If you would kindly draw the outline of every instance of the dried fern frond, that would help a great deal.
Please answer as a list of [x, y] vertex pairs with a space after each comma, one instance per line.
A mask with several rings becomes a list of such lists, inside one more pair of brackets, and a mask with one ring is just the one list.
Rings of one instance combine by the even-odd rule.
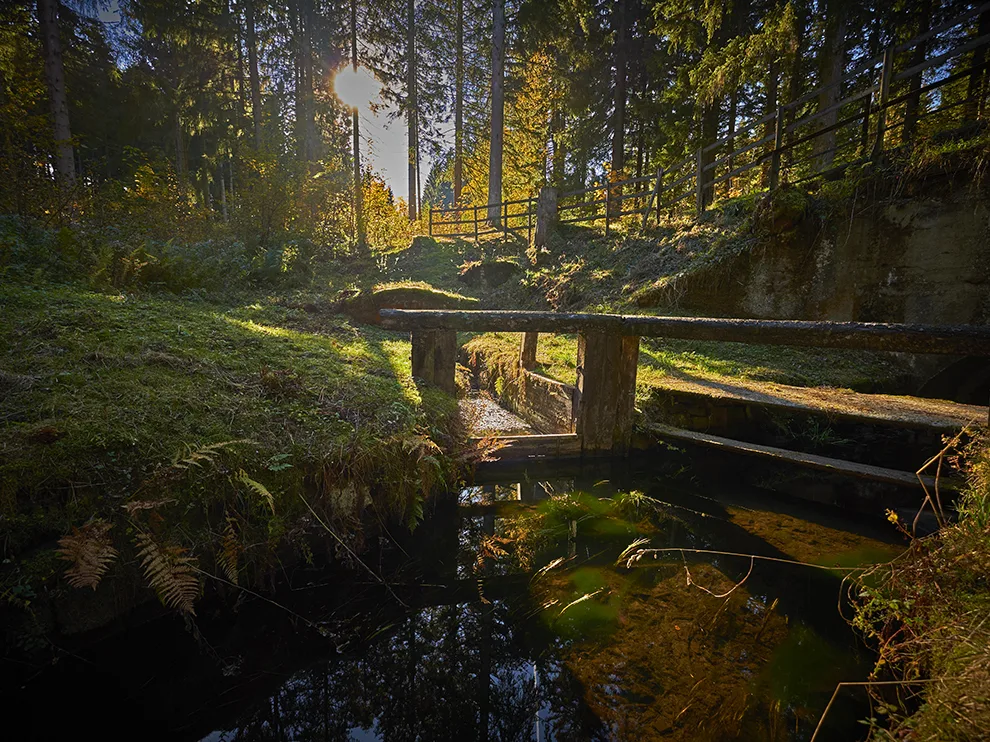
[[192, 467], [201, 467], [208, 464], [213, 464], [218, 456], [227, 448], [240, 444], [253, 443], [248, 439], [236, 439], [212, 444], [195, 449], [189, 448], [174, 460], [172, 466], [177, 469], [188, 469]]
[[72, 563], [65, 573], [69, 584], [74, 587], [90, 587], [95, 590], [111, 564], [118, 554], [117, 550], [112, 546], [109, 533], [114, 524], [101, 519], [92, 519], [81, 527], [73, 527], [71, 534], [62, 537], [59, 541], [60, 548], [58, 553], [61, 558]]
[[188, 554], [187, 550], [180, 546], [159, 544], [151, 535], [142, 532], [137, 535], [138, 552], [146, 578], [164, 605], [190, 615], [195, 615], [194, 604], [200, 593], [200, 583], [196, 573], [196, 559]]
[[268, 505], [273, 515], [275, 514], [274, 496], [264, 485], [249, 477], [245, 470], [240, 470], [237, 476], [237, 480], [244, 484], [250, 489], [261, 497]]
[[148, 510], [155, 510], [164, 505], [174, 503], [176, 500], [169, 498], [163, 499], [154, 499], [134, 500], [124, 503], [121, 507], [126, 511], [129, 516], [133, 518], [138, 512]]
[[240, 541], [233, 520], [228, 517], [221, 539], [221, 548], [217, 556], [217, 563], [225, 577], [232, 583], [237, 584], [239, 567], [238, 566], [239, 556], [242, 550]]

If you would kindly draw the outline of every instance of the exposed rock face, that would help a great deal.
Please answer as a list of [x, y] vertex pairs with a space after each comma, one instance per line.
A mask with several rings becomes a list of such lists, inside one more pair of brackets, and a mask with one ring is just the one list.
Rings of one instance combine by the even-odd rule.
[[513, 261], [505, 260], [495, 260], [470, 264], [460, 273], [459, 280], [472, 287], [490, 286], [492, 287], [501, 285], [523, 274], [523, 268]]
[[990, 321], [990, 197], [986, 190], [945, 177], [916, 188], [917, 195], [871, 204], [865, 199], [856, 203], [853, 211], [824, 224], [802, 215], [801, 203], [786, 198], [784, 206], [758, 209], [756, 227], [777, 236], [769, 246], [742, 254], [718, 266], [670, 277], [660, 291], [649, 294], [649, 306], [673, 306], [713, 316], [846, 320], [943, 324], [984, 324]]
[[386, 308], [405, 309], [471, 309], [477, 305], [477, 300], [469, 297], [464, 297], [435, 290], [427, 287], [406, 286], [384, 288], [366, 292], [362, 291], [356, 295], [343, 299], [337, 308], [359, 323], [376, 325], [380, 324], [379, 310]]

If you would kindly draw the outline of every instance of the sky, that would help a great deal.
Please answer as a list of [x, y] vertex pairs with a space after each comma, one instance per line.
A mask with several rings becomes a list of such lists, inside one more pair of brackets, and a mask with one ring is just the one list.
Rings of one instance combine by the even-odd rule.
[[[406, 129], [404, 120], [395, 116], [397, 110], [393, 103], [382, 109], [379, 97], [379, 86], [368, 73], [358, 77], [356, 95], [364, 99], [359, 107], [362, 153], [362, 165], [369, 166], [381, 175], [392, 191], [395, 198], [408, 199]], [[99, 19], [110, 26], [120, 23], [120, 14], [117, 0], [112, 1], [99, 10]], [[432, 159], [426, 151], [421, 156], [420, 186], [424, 187], [433, 163]], [[368, 103], [375, 100], [379, 105], [374, 111]]]

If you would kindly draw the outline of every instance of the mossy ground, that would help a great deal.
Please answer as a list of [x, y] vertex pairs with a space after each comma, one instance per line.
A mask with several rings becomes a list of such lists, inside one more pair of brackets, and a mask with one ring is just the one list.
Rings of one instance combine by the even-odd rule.
[[[79, 286], [6, 286], [0, 296], [0, 519], [5, 566], [4, 595], [41, 572], [62, 571], [52, 556], [58, 537], [96, 516], [121, 525], [114, 533], [152, 527], [148, 521], [125, 517], [122, 506], [135, 500], [150, 501], [169, 526], [161, 528], [161, 538], [209, 559], [226, 522], [234, 522], [246, 550], [258, 538], [268, 547], [253, 551], [272, 553], [304, 528], [309, 510], [300, 497], [304, 494], [329, 523], [358, 518], [363, 505], [375, 504], [382, 518], [414, 519], [431, 483], [447, 474], [433, 443], [453, 445], [453, 399], [417, 387], [410, 377], [410, 343], [400, 335], [352, 325], [345, 317], [315, 310], [307, 302], [260, 294], [245, 300], [190, 300], [172, 296], [95, 293]], [[271, 507], [247, 480], [258, 483], [272, 496]]]

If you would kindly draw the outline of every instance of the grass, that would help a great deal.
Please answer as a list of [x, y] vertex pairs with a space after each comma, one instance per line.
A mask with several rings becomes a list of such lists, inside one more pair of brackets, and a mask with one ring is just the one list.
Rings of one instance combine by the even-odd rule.
[[[324, 519], [356, 539], [364, 505], [372, 504], [382, 517], [415, 520], [430, 486], [448, 471], [434, 444], [456, 445], [452, 423], [453, 401], [438, 393], [420, 391], [410, 378], [409, 342], [374, 328], [353, 326], [343, 316], [314, 313], [284, 299], [259, 295], [248, 301], [207, 302], [160, 295], [99, 294], [76, 286], [6, 286], [0, 296], [0, 540], [5, 566], [0, 574], [0, 593], [10, 600], [12, 589], [39, 575], [47, 579], [63, 569], [52, 557], [59, 536], [95, 517], [117, 524], [116, 535], [154, 528], [164, 542], [179, 544], [206, 564], [212, 562], [224, 523], [234, 523], [245, 552], [242, 573], [251, 559], [259, 570], [281, 547], [300, 547], [311, 530], [303, 493]], [[121, 506], [138, 500], [152, 502], [158, 520], [125, 516]]]

